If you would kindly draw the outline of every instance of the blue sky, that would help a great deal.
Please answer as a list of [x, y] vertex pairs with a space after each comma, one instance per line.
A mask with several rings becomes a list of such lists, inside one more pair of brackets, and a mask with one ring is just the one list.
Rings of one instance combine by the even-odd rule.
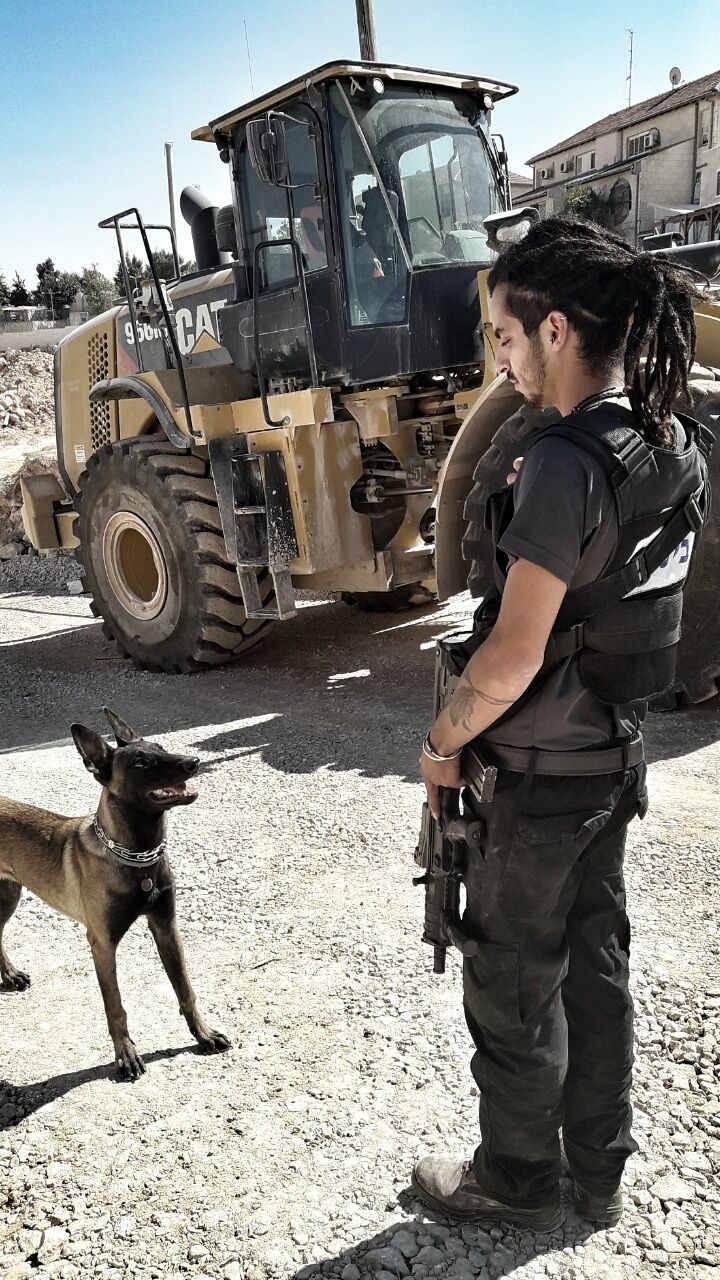
[[[251, 98], [243, 21], [247, 23], [256, 95], [330, 59], [358, 56], [354, 0], [37, 0], [0, 0], [0, 89], [3, 115], [0, 136], [0, 269], [9, 279], [17, 268], [33, 288], [36, 262], [51, 255], [60, 269], [77, 270], [94, 261], [111, 275], [118, 260], [112, 233], [96, 229], [101, 217], [136, 203], [149, 221], [168, 221], [163, 143], [173, 141], [176, 192], [195, 181], [220, 204], [229, 202], [228, 172], [209, 145], [188, 141], [191, 129]], [[474, 0], [374, 0], [379, 59], [497, 77], [520, 85], [520, 94], [496, 110], [493, 127], [505, 134], [512, 168], [521, 168], [529, 156], [627, 103], [628, 27], [634, 28], [633, 103], [666, 90], [674, 63], [686, 81], [720, 68], [720, 5], [717, 0], [607, 0], [600, 5], [558, 0], [551, 4], [519, 0], [491, 4]], [[191, 255], [190, 239], [182, 230], [180, 252]]]

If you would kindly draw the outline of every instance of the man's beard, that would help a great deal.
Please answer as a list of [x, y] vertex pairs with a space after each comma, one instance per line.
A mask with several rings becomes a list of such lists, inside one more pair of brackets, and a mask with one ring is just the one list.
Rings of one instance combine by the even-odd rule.
[[524, 396], [527, 402], [534, 407], [542, 408], [544, 404], [544, 392], [547, 374], [547, 362], [539, 334], [535, 332], [531, 337], [529, 341], [528, 363], [525, 378], [531, 385], [533, 389]]

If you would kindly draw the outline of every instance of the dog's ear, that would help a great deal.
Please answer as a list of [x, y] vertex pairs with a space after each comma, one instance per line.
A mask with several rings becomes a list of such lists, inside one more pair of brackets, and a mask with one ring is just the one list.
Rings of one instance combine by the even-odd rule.
[[79, 723], [72, 723], [71, 730], [73, 739], [87, 769], [102, 783], [108, 782], [110, 776], [114, 750], [101, 736], [91, 729]]
[[118, 745], [126, 745], [134, 741], [139, 741], [139, 735], [122, 720], [118, 715], [108, 708], [104, 706], [103, 711], [115, 735]]

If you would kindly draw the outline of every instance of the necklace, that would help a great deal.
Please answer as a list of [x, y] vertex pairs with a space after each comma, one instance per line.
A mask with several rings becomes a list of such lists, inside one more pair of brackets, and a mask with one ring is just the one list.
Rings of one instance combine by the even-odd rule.
[[159, 861], [165, 851], [166, 840], [152, 849], [144, 851], [134, 851], [127, 849], [113, 841], [105, 834], [96, 816], [93, 821], [94, 830], [101, 843], [123, 863], [139, 867], [144, 867], [153, 865]]
[[625, 395], [624, 387], [619, 387], [615, 386], [593, 394], [580, 401], [573, 409], [571, 413], [576, 413], [585, 411], [605, 399], [614, 398]]

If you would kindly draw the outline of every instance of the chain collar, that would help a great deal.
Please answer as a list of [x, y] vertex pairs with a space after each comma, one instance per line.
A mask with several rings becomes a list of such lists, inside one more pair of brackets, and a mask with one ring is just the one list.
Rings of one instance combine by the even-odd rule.
[[166, 845], [166, 840], [154, 848], [146, 851], [134, 851], [127, 849], [110, 839], [104, 832], [96, 816], [93, 821], [93, 828], [101, 843], [119, 860], [127, 865], [144, 868], [154, 865], [160, 860], [164, 853]]
[[612, 387], [591, 395], [582, 400], [573, 408], [572, 413], [582, 412], [594, 407], [596, 403], [598, 403], [606, 399], [613, 398], [624, 397], [626, 393], [624, 387]]

